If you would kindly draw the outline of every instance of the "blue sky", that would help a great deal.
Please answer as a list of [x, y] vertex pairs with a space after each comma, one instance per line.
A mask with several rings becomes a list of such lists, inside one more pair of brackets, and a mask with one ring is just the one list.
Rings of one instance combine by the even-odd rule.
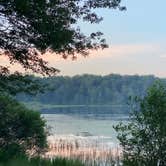
[[104, 21], [97, 25], [92, 25], [85, 23], [79, 23], [82, 29], [82, 31], [88, 34], [91, 32], [100, 30], [104, 33], [110, 48], [103, 51], [92, 52], [89, 57], [85, 58], [80, 57], [75, 61], [57, 60], [55, 66], [60, 69], [62, 75], [71, 75], [87, 73], [94, 74], [98, 74], [103, 75], [112, 73], [127, 74], [138, 74], [143, 75], [152, 74], [161, 77], [166, 77], [166, 20], [165, 22], [166, 12], [165, 8], [166, 6], [166, 0], [122, 0], [122, 5], [125, 5], [127, 7], [127, 11], [123, 12], [116, 10], [98, 10], [99, 15], [104, 16]]
[[105, 16], [105, 19], [101, 26], [102, 30], [104, 31], [106, 36], [110, 36], [109, 43], [111, 38], [112, 43], [140, 43], [146, 42], [144, 43], [151, 42], [163, 42], [166, 38], [166, 20], [165, 22], [166, 12], [165, 8], [166, 6], [166, 1], [162, 0], [122, 0], [123, 4], [127, 7], [127, 11], [125, 12], [118, 12], [114, 11], [110, 12], [102, 10], [100, 13]]

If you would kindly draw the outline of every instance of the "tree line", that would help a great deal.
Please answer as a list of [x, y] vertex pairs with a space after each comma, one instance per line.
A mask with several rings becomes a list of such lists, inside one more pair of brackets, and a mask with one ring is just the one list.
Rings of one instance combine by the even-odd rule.
[[24, 93], [17, 94], [17, 99], [26, 102], [39, 102], [43, 104], [47, 104], [68, 105], [87, 105], [98, 104], [102, 105], [107, 104], [127, 104], [129, 96], [138, 96], [142, 97], [145, 95], [147, 88], [153, 84], [157, 79], [165, 83], [166, 79], [160, 79], [152, 75], [144, 76], [133, 75], [133, 76], [126, 75], [122, 76], [117, 74], [112, 74], [104, 76], [94, 75], [90, 75], [87, 74], [83, 75], [79, 75], [71, 77], [65, 76], [60, 76], [44, 78], [37, 78], [31, 77], [37, 80], [48, 88], [42, 93], [38, 93], [35, 97]]

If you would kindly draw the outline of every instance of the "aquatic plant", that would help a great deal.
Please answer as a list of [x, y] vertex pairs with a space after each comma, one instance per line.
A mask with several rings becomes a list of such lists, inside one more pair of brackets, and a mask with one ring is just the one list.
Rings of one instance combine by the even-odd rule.
[[109, 146], [104, 142], [103, 142], [95, 137], [90, 137], [66, 136], [54, 136], [56, 137], [52, 137], [49, 141], [49, 147], [48, 151], [45, 155], [44, 157], [52, 159], [56, 157], [60, 157], [64, 158], [65, 157], [66, 159], [79, 160], [87, 166], [110, 166], [119, 165], [121, 164], [120, 160], [121, 156], [121, 150], [119, 146], [113, 147]]

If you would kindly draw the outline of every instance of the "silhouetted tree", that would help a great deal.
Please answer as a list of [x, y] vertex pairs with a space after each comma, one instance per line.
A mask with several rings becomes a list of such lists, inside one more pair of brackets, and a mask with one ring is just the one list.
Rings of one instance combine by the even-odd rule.
[[54, 74], [59, 71], [54, 68], [48, 66], [47, 62], [42, 59], [40, 55], [47, 51], [54, 52], [60, 54], [65, 58], [70, 54], [75, 59], [75, 53], [78, 54], [79, 53], [85, 56], [88, 54], [88, 50], [91, 49], [105, 48], [107, 45], [105, 41], [102, 37], [103, 33], [99, 32], [94, 32], [87, 36], [81, 32], [80, 28], [75, 26], [80, 19], [87, 22], [94, 23], [99, 23], [103, 18], [98, 16], [94, 11], [94, 9], [102, 8], [115, 9], [125, 10], [125, 7], [120, 6], [121, 0], [53, 0], [0, 0], [0, 44], [1, 54], [7, 55], [11, 63], [19, 62], [25, 69], [29, 69], [34, 72], [39, 73], [45, 75], [50, 75]]

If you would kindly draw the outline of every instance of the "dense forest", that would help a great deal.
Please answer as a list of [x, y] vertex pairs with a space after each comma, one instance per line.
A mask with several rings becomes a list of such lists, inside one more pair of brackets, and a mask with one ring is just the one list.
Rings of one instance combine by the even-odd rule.
[[36, 78], [43, 83], [47, 85], [47, 90], [43, 93], [38, 94], [34, 96], [27, 95], [25, 94], [21, 94], [17, 95], [17, 99], [26, 102], [38, 102], [43, 104], [66, 105], [92, 105], [96, 104], [100, 105], [109, 104], [126, 104], [128, 100], [129, 96], [144, 96], [146, 89], [154, 83], [154, 81], [161, 80], [162, 82], [166, 82], [166, 79], [160, 79], [152, 75], [144, 76], [140, 76], [136, 75], [132, 76], [127, 75], [123, 76], [115, 74], [106, 75], [106, 76], [89, 75], [85, 74], [86, 75], [79, 75], [71, 77], [64, 76], [60, 76], [44, 78]]

